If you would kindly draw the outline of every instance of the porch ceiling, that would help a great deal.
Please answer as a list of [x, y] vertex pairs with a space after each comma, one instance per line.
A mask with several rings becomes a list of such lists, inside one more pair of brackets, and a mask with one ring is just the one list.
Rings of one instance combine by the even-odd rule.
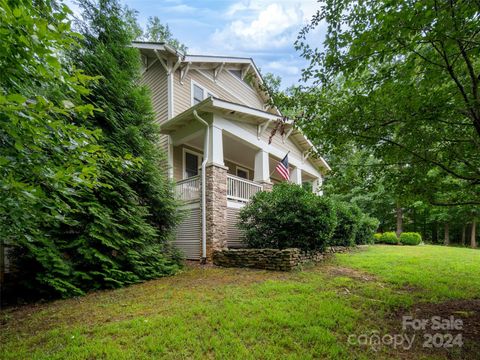
[[255, 156], [257, 150], [247, 145], [241, 140], [235, 137], [228, 134], [229, 133], [223, 133], [223, 150], [225, 159], [238, 164], [246, 167], [252, 169], [254, 168]]

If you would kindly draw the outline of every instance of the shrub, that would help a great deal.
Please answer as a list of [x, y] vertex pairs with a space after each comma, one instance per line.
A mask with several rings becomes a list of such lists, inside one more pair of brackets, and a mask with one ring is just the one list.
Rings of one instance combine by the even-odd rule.
[[398, 244], [398, 239], [395, 232], [387, 232], [383, 233], [380, 239], [380, 242], [386, 244]]
[[381, 238], [383, 234], [381, 233], [375, 233], [373, 236], [374, 243], [381, 243]]
[[355, 244], [374, 244], [374, 237], [376, 229], [378, 228], [379, 222], [376, 218], [374, 218], [364, 215], [360, 219], [355, 236]]
[[355, 245], [355, 238], [358, 226], [358, 217], [361, 216], [361, 212], [356, 206], [355, 208], [347, 203], [339, 201], [335, 202], [335, 209], [337, 217], [337, 225], [334, 232], [329, 245], [336, 246], [351, 246]]
[[274, 248], [281, 249], [295, 247], [305, 250], [323, 250], [330, 240], [336, 225], [336, 217], [334, 208], [330, 200], [324, 197], [317, 196], [297, 185], [282, 183], [274, 186], [272, 192], [258, 192], [240, 212], [239, 226], [244, 232], [247, 246], [251, 248]]
[[400, 237], [400, 243], [404, 245], [418, 245], [421, 243], [422, 239], [421, 235], [419, 233], [415, 232], [403, 232]]

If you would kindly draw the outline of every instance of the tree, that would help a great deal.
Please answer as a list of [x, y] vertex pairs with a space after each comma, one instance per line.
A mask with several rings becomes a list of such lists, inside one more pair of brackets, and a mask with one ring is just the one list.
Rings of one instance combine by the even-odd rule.
[[141, 64], [138, 50], [130, 46], [138, 28], [132, 25], [129, 12], [115, 0], [83, 1], [80, 5], [83, 11], [77, 26], [82, 35], [81, 48], [69, 54], [78, 68], [82, 68], [88, 75], [101, 77], [86, 99], [93, 106], [100, 109], [87, 121], [90, 129], [101, 129], [104, 135], [101, 142], [114, 160], [102, 163], [101, 181], [106, 185], [79, 203], [83, 213], [78, 216], [76, 224], [68, 229], [71, 236], [70, 241], [80, 247], [82, 256], [76, 256], [76, 266], [89, 270], [84, 276], [90, 284], [80, 283], [81, 288], [115, 287], [173, 273], [178, 267], [178, 257], [169, 244], [177, 219], [176, 202], [171, 184], [162, 170], [165, 155], [158, 149], [159, 131], [152, 108], [149, 93], [144, 86], [139, 85]]
[[38, 294], [42, 291], [64, 293], [77, 293], [70, 280], [75, 275], [70, 261], [63, 251], [64, 238], [57, 230], [66, 224], [75, 204], [82, 195], [103, 186], [99, 178], [100, 164], [108, 159], [108, 155], [98, 142], [102, 133], [97, 129], [89, 129], [84, 125], [87, 117], [91, 115], [94, 107], [84, 102], [82, 97], [89, 93], [87, 87], [93, 79], [74, 68], [64, 54], [75, 46], [79, 35], [71, 31], [68, 8], [53, 1], [23, 1], [15, 2], [0, 0], [0, 32], [2, 36], [0, 49], [0, 160], [0, 239], [13, 247], [17, 267], [20, 271], [17, 284]]
[[187, 52], [187, 47], [178, 40], [174, 38], [168, 24], [163, 25], [160, 20], [158, 16], [148, 17], [146, 31], [143, 36], [143, 39], [147, 41], [160, 42], [164, 42], [185, 53]]
[[[451, 205], [480, 205], [480, 159], [478, 155], [480, 140], [480, 105], [478, 88], [480, 69], [480, 61], [478, 4], [467, 1], [440, 2], [427, 0], [418, 2], [336, 1], [328, 0], [300, 35], [295, 45], [310, 62], [310, 66], [303, 73], [304, 80], [311, 79], [315, 86], [303, 88], [296, 101], [302, 101], [302, 124], [310, 138], [316, 138], [327, 147], [338, 147], [351, 142], [371, 150], [377, 158], [387, 162], [394, 158], [408, 158], [408, 165], [423, 171], [439, 171], [443, 177], [456, 179], [460, 191], [448, 193], [453, 197], [436, 199], [441, 193], [430, 192], [432, 202]], [[309, 46], [305, 38], [320, 22], [327, 22], [327, 34], [322, 51]]]

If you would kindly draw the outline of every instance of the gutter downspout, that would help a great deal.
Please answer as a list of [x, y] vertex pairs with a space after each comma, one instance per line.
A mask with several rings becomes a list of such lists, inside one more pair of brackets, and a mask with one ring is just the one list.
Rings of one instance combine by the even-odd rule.
[[201, 165], [202, 177], [201, 181], [202, 191], [201, 205], [202, 207], [202, 257], [201, 261], [204, 263], [206, 260], [207, 255], [206, 254], [206, 172], [205, 170], [209, 155], [209, 124], [202, 118], [198, 115], [197, 110], [193, 110], [193, 114], [196, 119], [206, 127], [206, 131], [204, 141], [204, 159]]

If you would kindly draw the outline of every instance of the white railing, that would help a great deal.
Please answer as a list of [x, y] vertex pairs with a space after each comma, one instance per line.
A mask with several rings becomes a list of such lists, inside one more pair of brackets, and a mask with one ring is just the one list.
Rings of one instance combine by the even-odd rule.
[[251, 197], [257, 192], [262, 191], [263, 187], [259, 184], [239, 177], [227, 174], [227, 199], [239, 201], [244, 202], [248, 202]]
[[175, 193], [178, 199], [186, 202], [191, 201], [198, 200], [200, 197], [200, 188], [201, 180], [199, 176], [195, 176], [184, 180], [178, 181], [175, 188]]

